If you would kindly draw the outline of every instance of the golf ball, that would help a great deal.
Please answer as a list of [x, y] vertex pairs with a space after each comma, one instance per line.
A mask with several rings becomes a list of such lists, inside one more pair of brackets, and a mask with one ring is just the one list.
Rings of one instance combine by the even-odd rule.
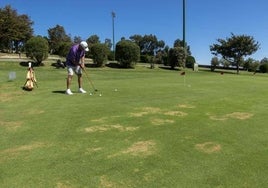
[[100, 98], [102, 95], [103, 94], [99, 94]]
[[92, 95], [92, 93], [89, 94]]
[[117, 90], [118, 89], [113, 90], [116, 92]]

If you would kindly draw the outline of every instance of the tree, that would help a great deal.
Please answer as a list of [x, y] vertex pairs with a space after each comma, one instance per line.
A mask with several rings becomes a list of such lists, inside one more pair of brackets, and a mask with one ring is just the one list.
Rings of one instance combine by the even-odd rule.
[[187, 53], [186, 52], [184, 48], [182, 47], [173, 47], [175, 48], [170, 48], [169, 51], [168, 60], [169, 58], [169, 64], [171, 67], [172, 70], [173, 68], [174, 70], [175, 66], [179, 66], [180, 67], [185, 68], [185, 62]]
[[100, 40], [98, 35], [92, 35], [85, 41], [88, 43], [89, 47], [94, 44], [100, 43]]
[[129, 39], [138, 45], [140, 49], [140, 54], [153, 56], [158, 51], [163, 48], [164, 48], [165, 44], [166, 43], [162, 40], [159, 41], [155, 35], [149, 34], [151, 35], [143, 35], [145, 36], [138, 35], [134, 35], [129, 37]]
[[228, 68], [230, 66], [230, 62], [225, 59], [221, 58], [219, 61], [219, 64], [226, 68]]
[[82, 40], [80, 36], [74, 36], [73, 42], [76, 44], [79, 44]]
[[223, 58], [230, 62], [231, 62], [232, 65], [236, 66], [237, 70], [237, 74], [239, 74], [239, 70], [243, 57], [250, 55], [256, 52], [259, 48], [259, 43], [255, 41], [253, 37], [245, 35], [234, 35], [232, 32], [230, 38], [222, 39], [217, 39], [217, 40], [219, 44], [214, 44], [210, 46], [210, 50], [214, 56], [215, 54], [216, 56], [220, 54]]
[[[184, 47], [184, 42], [182, 40], [178, 39], [177, 38], [174, 42], [173, 47]], [[191, 55], [190, 46], [187, 45], [187, 43], [185, 43], [186, 48], [187, 52], [187, 55], [191, 56], [189, 55]]]
[[268, 71], [268, 58], [264, 57], [266, 58], [263, 58], [260, 62], [260, 64], [259, 69], [261, 73], [267, 73]]
[[219, 61], [218, 56], [217, 58], [216, 56], [212, 58], [211, 61], [211, 71], [214, 71], [219, 64], [220, 64]]
[[255, 61], [253, 58], [249, 58], [245, 60], [244, 61], [244, 65], [243, 66], [245, 70], [250, 71], [250, 69], [252, 65]]
[[105, 39], [105, 43], [110, 50], [112, 46], [113, 45], [111, 39], [107, 38]]
[[37, 37], [33, 37], [26, 42], [25, 47], [27, 57], [28, 57], [36, 61], [38, 67], [39, 66], [41, 65], [43, 60], [47, 59], [48, 55], [49, 46], [47, 40], [44, 38], [40, 36], [35, 36]]
[[245, 60], [244, 61], [244, 66], [243, 66], [245, 70], [249, 71], [250, 72], [256, 72], [259, 66], [260, 66], [260, 62], [256, 60], [253, 59], [253, 58], [249, 58]]
[[195, 58], [193, 56], [187, 55], [185, 65], [187, 68], [191, 68], [194, 69], [194, 66], [196, 62]]
[[61, 44], [58, 49], [57, 52], [58, 55], [62, 57], [66, 57], [69, 51], [72, 44], [71, 42], [61, 42]]
[[[129, 37], [129, 38], [132, 42], [136, 43], [136, 46], [137, 44], [140, 48], [140, 50], [142, 46], [141, 45], [142, 39], [143, 41], [143, 36], [142, 35], [138, 35], [136, 34]], [[121, 38], [121, 40], [125, 40], [125, 38]]]
[[129, 40], [120, 40], [116, 45], [116, 52], [115, 56], [116, 60], [120, 63], [122, 67], [127, 68], [134, 68], [134, 67], [136, 63], [139, 59], [140, 55], [140, 49], [138, 45], [133, 42]]
[[53, 54], [55, 54], [59, 55], [59, 49], [62, 48], [61, 45], [65, 45], [66, 42], [71, 43], [71, 37], [67, 35], [63, 26], [57, 25], [53, 28], [48, 29], [48, 36], [50, 52]]
[[26, 41], [30, 39], [33, 35], [33, 31], [32, 27], [33, 23], [26, 14], [19, 15], [16, 10], [12, 9], [13, 8], [9, 5], [8, 5], [2, 9], [0, 7], [0, 49], [9, 51], [15, 50], [16, 52], [20, 51], [19, 47], [24, 45]]
[[105, 61], [107, 61], [110, 50], [106, 44], [96, 43], [91, 46], [91, 50], [92, 56], [94, 62], [97, 66], [98, 67], [102, 67], [105, 63]]
[[88, 57], [92, 58], [92, 56], [91, 47], [95, 44], [100, 44], [101, 43], [98, 35], [91, 35], [86, 41], [88, 44], [89, 50], [90, 51], [86, 52], [86, 57]]

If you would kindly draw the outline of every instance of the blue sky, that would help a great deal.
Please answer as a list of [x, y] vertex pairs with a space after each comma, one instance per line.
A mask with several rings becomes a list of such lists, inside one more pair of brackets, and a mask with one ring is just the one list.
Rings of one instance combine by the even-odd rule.
[[[112, 19], [111, 12], [114, 11], [116, 15], [114, 22], [115, 30], [115, 42], [119, 41], [122, 37], [128, 38], [134, 34], [147, 35], [152, 34], [157, 36], [158, 40], [163, 40], [171, 48], [176, 39], [182, 39], [182, 0], [81, 0], [0, 0], [0, 6], [2, 8], [8, 4], [20, 14], [27, 14], [34, 23], [33, 27], [36, 35], [47, 36], [47, 30], [54, 27], [58, 24], [65, 28], [66, 33], [72, 36], [79, 36], [85, 39], [92, 35], [98, 35], [103, 43], [106, 38], [112, 39]], [[268, 56], [268, 13], [267, 15], [268, 4], [268, 0], [186, 0], [186, 40], [191, 49], [192, 54], [199, 64], [209, 64], [213, 56], [209, 50], [209, 46], [216, 43], [216, 39], [230, 37], [232, 32], [237, 35], [244, 34], [251, 36], [260, 43], [260, 49], [250, 57], [259, 60]]]

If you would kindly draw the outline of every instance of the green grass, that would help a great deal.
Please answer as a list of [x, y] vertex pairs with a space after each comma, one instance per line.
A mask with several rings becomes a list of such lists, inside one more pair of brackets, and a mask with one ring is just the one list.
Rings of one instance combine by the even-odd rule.
[[[268, 150], [267, 146], [268, 120], [267, 75], [253, 75], [242, 71], [239, 76], [230, 71], [223, 75], [203, 70], [198, 72], [186, 71], [186, 76], [181, 76], [178, 71], [173, 71], [157, 68], [153, 70], [143, 66], [128, 70], [107, 68], [86, 68], [89, 74], [99, 92], [93, 95], [76, 93], [72, 96], [64, 95], [65, 85], [66, 69], [56, 69], [48, 64], [43, 67], [36, 67], [35, 71], [39, 87], [30, 92], [23, 91], [21, 87], [25, 81], [27, 67], [22, 67], [16, 62], [0, 62], [0, 104], [0, 187], [66, 187], [70, 188], [85, 187], [95, 188], [102, 187], [153, 187], [197, 187], [265, 187], [268, 183], [267, 176], [268, 172], [267, 163]], [[12, 81], [8, 80], [9, 71], [15, 71], [17, 78]], [[87, 90], [91, 89], [89, 84], [85, 78], [83, 87]], [[77, 88], [76, 77], [71, 85], [74, 92]], [[97, 94], [102, 93], [102, 98]]]

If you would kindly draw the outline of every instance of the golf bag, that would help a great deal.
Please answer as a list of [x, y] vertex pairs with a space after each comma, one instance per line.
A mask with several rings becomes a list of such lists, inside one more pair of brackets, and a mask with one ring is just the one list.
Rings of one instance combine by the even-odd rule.
[[37, 82], [33, 68], [31, 67], [31, 63], [29, 63], [29, 66], [28, 71], [26, 77], [26, 81], [23, 87], [24, 90], [31, 91], [33, 90], [35, 84], [37, 87]]

